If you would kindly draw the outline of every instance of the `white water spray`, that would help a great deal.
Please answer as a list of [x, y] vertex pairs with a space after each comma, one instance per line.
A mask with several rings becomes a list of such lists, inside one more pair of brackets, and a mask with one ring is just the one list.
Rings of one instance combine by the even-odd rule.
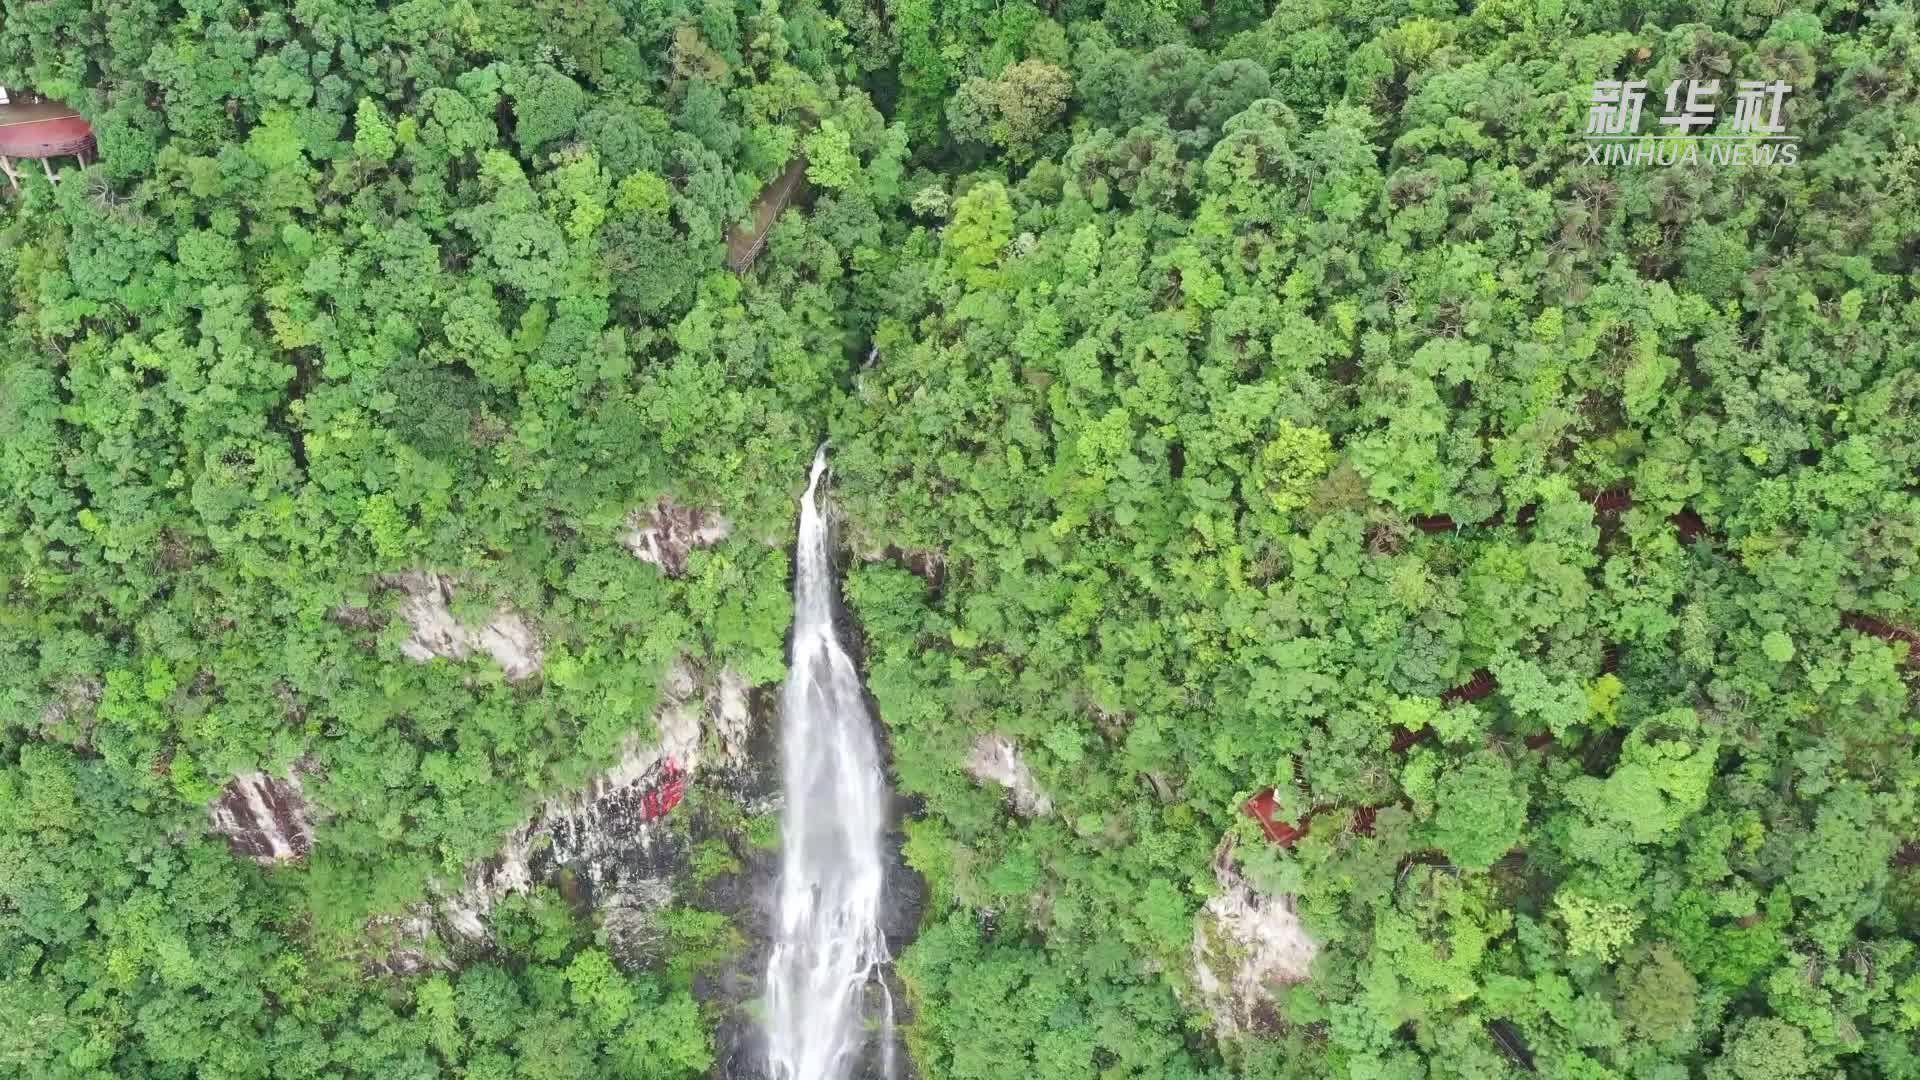
[[833, 623], [834, 586], [822, 492], [826, 465], [824, 445], [816, 455], [802, 504], [797, 546], [792, 661], [781, 699], [785, 790], [782, 873], [775, 935], [767, 976], [769, 1066], [774, 1080], [848, 1080], [868, 1043], [866, 1004], [869, 983], [878, 983], [881, 993], [878, 1039], [881, 1076], [894, 1077], [892, 1001], [880, 976], [890, 959], [879, 923], [884, 872], [881, 852], [888, 804], [872, 719], [865, 705], [857, 670], [836, 639]]

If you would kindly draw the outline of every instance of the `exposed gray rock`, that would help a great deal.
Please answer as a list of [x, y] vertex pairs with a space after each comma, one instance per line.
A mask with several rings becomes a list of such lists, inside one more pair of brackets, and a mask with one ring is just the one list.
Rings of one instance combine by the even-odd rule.
[[946, 558], [943, 552], [933, 548], [904, 548], [891, 544], [863, 551], [858, 555], [861, 560], [868, 563], [890, 561], [922, 578], [931, 587], [938, 589], [944, 581], [946, 572]]
[[743, 767], [748, 763], [749, 745], [752, 736], [751, 689], [744, 675], [730, 667], [722, 667], [715, 680], [710, 703], [711, 720], [722, 757], [730, 767]]
[[627, 518], [628, 531], [623, 538], [624, 545], [640, 560], [659, 567], [667, 576], [678, 576], [684, 572], [688, 555], [693, 548], [711, 546], [727, 538], [731, 532], [731, 523], [724, 517], [711, 511], [679, 505], [662, 495], [652, 507], [632, 511]]
[[266, 865], [307, 855], [313, 846], [312, 815], [297, 772], [285, 778], [275, 778], [261, 771], [233, 777], [208, 808], [213, 830], [225, 836], [234, 852]]
[[634, 966], [662, 945], [666, 937], [657, 915], [675, 899], [674, 887], [667, 876], [637, 878], [623, 888], [602, 896], [597, 904], [601, 925], [605, 932], [611, 953], [625, 966]]
[[331, 621], [345, 628], [364, 630], [377, 629], [383, 624], [380, 616], [368, 608], [344, 604], [338, 604], [328, 611], [326, 617]]
[[68, 680], [60, 689], [59, 693], [43, 707], [40, 717], [41, 727], [52, 737], [61, 739], [78, 748], [89, 746], [95, 719], [95, 710], [103, 694], [104, 685], [98, 677], [88, 676]]
[[1050, 796], [1041, 788], [1011, 739], [998, 733], [982, 735], [976, 739], [966, 765], [968, 773], [977, 780], [996, 783], [1008, 789], [1018, 814], [1029, 818], [1047, 815], [1053, 810]]
[[460, 623], [451, 612], [454, 579], [438, 573], [415, 571], [381, 576], [380, 584], [405, 593], [399, 611], [414, 631], [402, 645], [402, 653], [419, 663], [438, 658], [463, 661], [477, 651], [490, 656], [511, 682], [526, 679], [541, 670], [542, 650], [536, 634], [521, 615], [503, 604], [488, 622], [477, 626]]
[[630, 961], [658, 943], [656, 914], [674, 899], [673, 877], [684, 868], [685, 840], [662, 819], [697, 775], [732, 765], [727, 760], [707, 761], [708, 743], [744, 758], [753, 726], [745, 679], [728, 667], [706, 677], [683, 659], [675, 659], [664, 674], [652, 733], [630, 733], [614, 765], [592, 776], [582, 788], [549, 798], [531, 818], [505, 836], [497, 854], [469, 868], [460, 883], [383, 927], [391, 932], [387, 955], [372, 966], [379, 970], [404, 970], [426, 961], [428, 933], [438, 928], [443, 937], [481, 945], [491, 940], [487, 916], [504, 895], [527, 892], [565, 867], [599, 912], [615, 957]]
[[1222, 893], [1210, 899], [1196, 917], [1191, 952], [1193, 986], [1223, 1039], [1254, 1028], [1262, 1015], [1271, 1011], [1276, 992], [1289, 985], [1307, 980], [1318, 946], [1299, 921], [1291, 895], [1271, 896], [1260, 893], [1231, 866], [1231, 846], [1225, 844], [1214, 860], [1214, 872]]
[[369, 974], [408, 975], [430, 969], [451, 970], [455, 967], [442, 953], [430, 951], [426, 946], [432, 936], [434, 927], [431, 909], [424, 905], [405, 915], [376, 917], [367, 924], [368, 960], [364, 966]]
[[1175, 789], [1162, 772], [1158, 770], [1147, 770], [1140, 774], [1142, 779], [1153, 793], [1157, 800], [1164, 805], [1170, 805], [1177, 801], [1178, 796]]

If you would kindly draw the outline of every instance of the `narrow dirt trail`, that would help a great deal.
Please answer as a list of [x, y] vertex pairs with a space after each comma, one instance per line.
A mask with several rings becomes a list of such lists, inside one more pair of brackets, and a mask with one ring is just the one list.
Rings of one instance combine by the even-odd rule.
[[790, 161], [781, 175], [763, 189], [752, 205], [752, 226], [735, 228], [728, 236], [726, 265], [734, 272], [743, 272], [750, 267], [763, 249], [774, 223], [805, 184], [806, 163], [804, 156], [797, 156]]

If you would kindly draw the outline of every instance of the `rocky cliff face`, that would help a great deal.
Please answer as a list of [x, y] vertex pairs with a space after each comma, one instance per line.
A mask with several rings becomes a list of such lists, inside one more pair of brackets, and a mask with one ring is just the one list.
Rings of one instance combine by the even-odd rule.
[[[661, 912], [679, 904], [726, 916], [743, 943], [738, 952], [695, 973], [694, 994], [716, 1018], [714, 1080], [767, 1080], [759, 1014], [755, 1011], [772, 937], [778, 847], [756, 845], [741, 822], [779, 814], [780, 801], [776, 695], [771, 688], [755, 688], [731, 668], [703, 671], [678, 661], [668, 671], [656, 716], [657, 740], [634, 737], [617, 761], [578, 790], [554, 797], [504, 839], [499, 853], [475, 866], [437, 898], [367, 928], [377, 950], [368, 971], [400, 973], [453, 964], [451, 957], [489, 944], [488, 914], [501, 897], [564, 878], [573, 897], [592, 906], [618, 962], [637, 967], [666, 959]], [[902, 866], [889, 941], [903, 942], [917, 926], [923, 890]], [[690, 855], [695, 846], [723, 849], [733, 864], [717, 874], [697, 875]], [[681, 796], [697, 788], [717, 797], [692, 807], [678, 806]]]
[[635, 510], [627, 516], [628, 530], [622, 542], [636, 558], [658, 567], [669, 576], [678, 576], [684, 572], [688, 555], [693, 548], [711, 546], [731, 535], [731, 522], [714, 512], [680, 505], [662, 495], [652, 507]]
[[966, 765], [968, 773], [976, 780], [995, 783], [1007, 789], [1017, 813], [1024, 818], [1044, 816], [1052, 812], [1051, 798], [1038, 784], [1012, 740], [1000, 734], [985, 734], [976, 739]]
[[89, 747], [96, 717], [95, 710], [103, 694], [104, 682], [94, 677], [70, 679], [61, 687], [57, 696], [47, 702], [40, 712], [40, 725], [46, 736], [77, 748]]
[[1318, 948], [1297, 917], [1291, 896], [1263, 895], [1232, 867], [1230, 846], [1224, 846], [1214, 860], [1214, 873], [1222, 893], [1210, 899], [1196, 918], [1191, 953], [1193, 986], [1201, 1005], [1212, 1016], [1216, 1033], [1224, 1038], [1272, 1024], [1274, 993], [1306, 979]]
[[487, 622], [475, 625], [458, 622], [450, 609], [456, 583], [450, 576], [426, 571], [414, 571], [381, 576], [380, 585], [405, 593], [399, 611], [414, 631], [402, 645], [403, 654], [420, 663], [437, 658], [463, 661], [476, 652], [489, 656], [502, 670], [508, 681], [521, 681], [539, 672], [543, 653], [536, 634], [521, 615], [502, 605]]
[[[561, 878], [595, 908], [616, 954], [638, 961], [653, 938], [656, 914], [675, 900], [675, 880], [686, 875], [690, 830], [666, 819], [692, 785], [723, 786], [750, 812], [763, 812], [777, 800], [777, 758], [753, 712], [754, 689], [731, 667], [705, 672], [678, 658], [664, 675], [652, 731], [636, 731], [627, 738], [615, 763], [577, 790], [556, 795], [504, 838], [497, 851], [406, 913], [370, 924], [370, 970], [402, 972], [449, 962], [435, 941], [456, 950], [489, 944], [488, 914], [501, 898]], [[412, 660], [489, 658], [511, 682], [533, 678], [540, 673], [544, 649], [529, 619], [503, 604], [483, 622], [463, 621], [453, 611], [461, 579], [429, 569], [379, 575], [374, 585], [402, 594], [396, 611], [412, 631], [400, 648]], [[296, 783], [238, 777], [212, 809], [218, 827], [242, 854], [269, 861], [304, 853], [311, 845], [311, 827]], [[650, 507], [630, 513], [623, 544], [637, 557], [671, 576], [684, 572], [690, 550], [726, 539], [732, 525], [718, 513], [677, 504], [663, 496]], [[385, 619], [376, 611], [342, 606], [328, 613], [330, 620], [353, 629], [377, 630]]]
[[233, 852], [267, 865], [304, 856], [311, 851], [313, 840], [312, 816], [297, 771], [282, 779], [260, 772], [247, 773], [231, 779], [208, 809], [212, 830], [226, 837]]
[[564, 869], [598, 911], [615, 955], [631, 961], [641, 959], [653, 939], [654, 916], [675, 898], [675, 879], [684, 871], [689, 837], [664, 819], [692, 784], [721, 784], [755, 811], [769, 807], [778, 767], [770, 751], [762, 757], [749, 744], [756, 736], [748, 685], [730, 668], [704, 674], [682, 659], [674, 661], [662, 683], [662, 700], [653, 716], [656, 732], [630, 734], [617, 761], [580, 789], [555, 796], [504, 839], [496, 855], [468, 869], [463, 881], [401, 919], [385, 924], [396, 948], [374, 966], [402, 970], [425, 964], [424, 940], [434, 931], [455, 944], [485, 944], [489, 939], [487, 915], [501, 898], [555, 878]]
[[[781, 806], [777, 687], [756, 687], [730, 666], [704, 667], [683, 658], [673, 662], [663, 677], [651, 732], [643, 725], [624, 742], [616, 761], [575, 790], [553, 795], [500, 841], [499, 849], [404, 912], [368, 924], [365, 969], [373, 975], [451, 966], [491, 945], [490, 914], [505, 896], [556, 883], [572, 902], [591, 907], [617, 960], [634, 967], [664, 960], [663, 911], [682, 905], [725, 916], [739, 935], [739, 951], [696, 972], [694, 993], [717, 1020], [715, 1080], [766, 1080], [758, 1000], [771, 944], [779, 854], [771, 830]], [[530, 620], [503, 606], [484, 622], [462, 621], [453, 614], [462, 579], [424, 569], [379, 576], [374, 585], [401, 593], [395, 612], [411, 629], [402, 651], [414, 661], [491, 659], [511, 681], [537, 677], [543, 650]], [[299, 858], [312, 848], [314, 823], [297, 774], [284, 779], [256, 773], [234, 778], [208, 812], [238, 854], [269, 863]], [[623, 543], [633, 555], [671, 576], [685, 572], [691, 551], [727, 538], [732, 527], [722, 516], [662, 499], [629, 517]], [[902, 835], [889, 843], [884, 933], [895, 954], [917, 933], [926, 886], [900, 857]], [[360, 644], [370, 651], [385, 617], [379, 609], [341, 606], [327, 613], [329, 620], [364, 634]], [[1051, 809], [1009, 741], [1006, 747], [1017, 807]], [[726, 853], [719, 871], [696, 871], [695, 850]], [[905, 1020], [905, 991], [891, 984]]]
[[937, 590], [943, 586], [946, 575], [946, 558], [943, 552], [932, 548], [904, 548], [891, 544], [863, 550], [858, 557], [864, 562], [891, 562], [923, 579], [930, 588]]

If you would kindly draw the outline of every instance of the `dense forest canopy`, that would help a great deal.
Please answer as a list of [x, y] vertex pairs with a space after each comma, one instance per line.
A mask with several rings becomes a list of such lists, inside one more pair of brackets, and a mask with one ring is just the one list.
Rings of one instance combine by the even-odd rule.
[[[578, 785], [648, 719], [676, 656], [772, 684], [782, 675], [793, 506], [815, 446], [830, 441], [848, 559], [846, 595], [909, 815], [904, 852], [930, 893], [918, 938], [899, 960], [916, 1069], [930, 1080], [1166, 1078], [1920, 1080], [1920, 778], [1910, 650], [1920, 607], [1920, 19], [1903, 4], [1644, 1], [804, 0], [306, 0], [271, 11], [226, 0], [0, 0], [0, 81], [69, 102], [93, 122], [99, 159], [0, 198], [0, 1008], [0, 1063], [19, 1077], [688, 1077], [720, 1073], [701, 971], [739, 943], [710, 911], [676, 906], [651, 961], [616, 963], [594, 914], [554, 887], [502, 902], [484, 950], [448, 944], [420, 971], [370, 967], [382, 925], [489, 855], [543, 797]], [[1777, 166], [1589, 164], [1581, 144], [1596, 80], [1646, 80], [1649, 121], [1670, 82], [1781, 80], [1799, 161]], [[1318, 950], [1306, 978], [1267, 979], [1238, 1023], [1194, 964], [1213, 903], [1232, 887], [1293, 908]], [[455, 619], [515, 611], [540, 648], [537, 676], [510, 678], [485, 656], [410, 664], [399, 574], [450, 574]], [[303, 858], [258, 866], [208, 829], [209, 807], [235, 775], [300, 769], [317, 822]], [[622, 546], [632, 512], [663, 497], [727, 518], [732, 531], [669, 568]], [[982, 735], [1009, 741], [1045, 805], [967, 773]], [[1288, 843], [1242, 807], [1265, 791]]]

